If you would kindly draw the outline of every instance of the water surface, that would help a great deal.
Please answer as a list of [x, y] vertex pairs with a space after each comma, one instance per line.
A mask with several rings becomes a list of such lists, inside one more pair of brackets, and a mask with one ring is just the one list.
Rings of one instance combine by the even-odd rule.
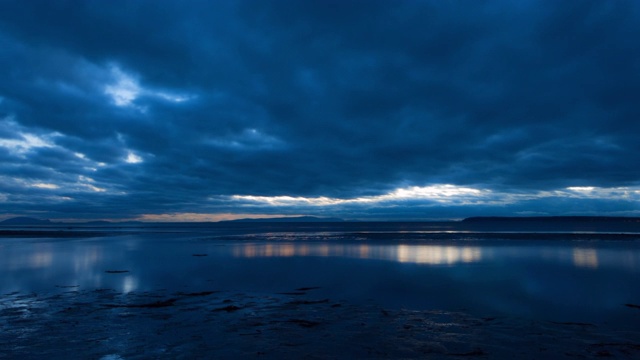
[[636, 329], [640, 326], [640, 311], [624, 304], [640, 304], [640, 242], [633, 240], [600, 239], [597, 233], [573, 241], [538, 233], [517, 240], [455, 233], [445, 238], [423, 233], [419, 236], [398, 232], [373, 233], [311, 232], [291, 232], [236, 234], [221, 234], [160, 231], [146, 231], [115, 236], [64, 238], [0, 238], [0, 292], [50, 292], [108, 288], [123, 292], [138, 292], [165, 289], [173, 291], [193, 291], [216, 290], [246, 292], [292, 292], [301, 287], [317, 287], [317, 296], [360, 303], [373, 303], [392, 308], [462, 310], [485, 316], [514, 316], [548, 321], [605, 323]]

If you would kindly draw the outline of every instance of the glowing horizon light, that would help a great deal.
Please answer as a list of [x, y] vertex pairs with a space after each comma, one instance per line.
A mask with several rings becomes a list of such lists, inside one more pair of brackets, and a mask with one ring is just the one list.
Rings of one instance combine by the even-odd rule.
[[422, 200], [427, 200], [440, 203], [456, 203], [460, 204], [477, 203], [483, 201], [483, 198], [491, 194], [491, 190], [483, 190], [446, 184], [441, 184], [422, 187], [416, 186], [404, 188], [398, 188], [388, 193], [380, 195], [351, 198], [312, 197], [274, 196], [234, 195], [229, 196], [233, 200], [247, 201], [258, 203], [263, 203], [275, 206], [293, 206], [298, 205], [321, 206], [325, 206], [347, 204], [362, 204], [377, 203], [397, 201]]
[[482, 190], [471, 188], [452, 185], [448, 184], [442, 185], [434, 185], [422, 187], [415, 186], [407, 188], [399, 188], [387, 195], [390, 198], [408, 199], [419, 198], [439, 199], [460, 196], [478, 196], [483, 194], [483, 192], [488, 192], [488, 190]]
[[590, 186], [588, 187], [568, 187], [564, 189], [571, 191], [569, 192], [558, 192], [558, 195], [573, 198], [596, 199], [623, 199], [627, 201], [632, 200], [640, 200], [640, 191], [637, 186], [631, 187], [613, 187], [607, 188]]
[[596, 189], [595, 187], [590, 186], [586, 186], [584, 187], [567, 187], [566, 189], [568, 190], [582, 192], [590, 192]]
[[[497, 191], [446, 184], [436, 184], [423, 187], [415, 186], [396, 189], [380, 195], [366, 196], [351, 198], [335, 198], [323, 196], [311, 197], [280, 195], [272, 196], [238, 195], [224, 196], [227, 200], [245, 202], [239, 206], [305, 206], [320, 207], [355, 204], [370, 205], [393, 205], [399, 202], [422, 201], [426, 205], [454, 205], [458, 206], [481, 205], [503, 205], [516, 203], [522, 201], [550, 198], [599, 199], [609, 199], [640, 200], [640, 190], [636, 187], [614, 187], [610, 188], [590, 187], [570, 187], [554, 190], [544, 190], [527, 193], [503, 191]], [[220, 198], [211, 197], [212, 201]]]

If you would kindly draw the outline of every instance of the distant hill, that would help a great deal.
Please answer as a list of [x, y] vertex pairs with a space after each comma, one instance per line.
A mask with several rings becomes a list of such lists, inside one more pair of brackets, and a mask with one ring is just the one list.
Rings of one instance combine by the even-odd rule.
[[462, 222], [467, 223], [495, 223], [500, 222], [505, 223], [530, 222], [544, 222], [548, 223], [559, 222], [572, 222], [595, 223], [633, 223], [640, 222], [640, 218], [636, 217], [619, 217], [597, 216], [538, 216], [534, 217], [472, 217], [464, 219]]
[[249, 218], [232, 220], [220, 221], [221, 222], [268, 222], [344, 222], [344, 220], [340, 218], [330, 218], [310, 216], [300, 216], [298, 217], [289, 217], [267, 218]]
[[80, 224], [87, 225], [109, 225], [113, 224], [112, 222], [103, 220], [98, 220], [100, 221], [90, 221], [82, 223]]
[[89, 226], [114, 226], [131, 225], [135, 225], [148, 224], [143, 222], [137, 221], [116, 221], [98, 220], [92, 220], [94, 221], [78, 222], [67, 223], [72, 225]]
[[0, 224], [7, 225], [42, 225], [51, 224], [51, 221], [46, 219], [41, 219], [26, 217], [13, 217], [15, 218], [10, 218], [0, 222]]

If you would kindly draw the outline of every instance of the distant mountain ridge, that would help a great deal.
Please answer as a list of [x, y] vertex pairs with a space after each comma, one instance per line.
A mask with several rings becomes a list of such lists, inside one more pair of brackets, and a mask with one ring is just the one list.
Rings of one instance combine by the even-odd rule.
[[0, 221], [1, 224], [10, 225], [42, 225], [49, 224], [53, 223], [49, 220], [47, 219], [40, 219], [28, 217], [24, 217], [20, 216], [22, 217], [15, 217], [6, 219], [1, 222]]
[[0, 221], [0, 225], [59, 225], [63, 226], [70, 225], [87, 225], [98, 226], [121, 225], [131, 225], [144, 224], [144, 222], [136, 221], [128, 221], [114, 222], [105, 220], [83, 221], [71, 221], [67, 222], [63, 221], [52, 221], [48, 219], [41, 219], [21, 216], [17, 217], [10, 218]]
[[222, 222], [283, 222], [344, 222], [344, 219], [338, 218], [327, 217], [303, 216], [297, 217], [288, 217], [266, 218], [246, 218], [242, 219], [219, 221]]
[[[77, 225], [98, 226], [135, 225], [144, 224], [153, 225], [153, 222], [148, 223], [137, 221], [123, 221], [115, 222], [104, 220], [98, 220], [82, 222], [83, 221], [60, 222], [56, 222], [46, 219], [41, 219], [22, 216], [0, 220], [0, 225]], [[295, 217], [258, 218], [246, 218], [233, 220], [219, 221], [220, 223], [231, 222], [263, 223], [274, 222], [282, 223], [291, 222], [344, 222], [345, 220], [340, 218], [332, 217], [300, 216]]]

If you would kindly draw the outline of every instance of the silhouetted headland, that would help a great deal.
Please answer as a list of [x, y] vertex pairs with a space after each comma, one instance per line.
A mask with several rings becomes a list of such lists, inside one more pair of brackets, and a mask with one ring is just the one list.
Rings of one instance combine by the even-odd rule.
[[1, 222], [0, 223], [4, 225], [44, 225], [51, 224], [51, 221], [46, 219], [42, 219], [27, 217], [14, 217], [12, 218], [6, 219]]
[[470, 223], [490, 223], [501, 222], [506, 223], [533, 222], [554, 223], [558, 222], [565, 223], [626, 223], [640, 223], [640, 218], [636, 217], [620, 217], [598, 216], [548, 216], [526, 217], [483, 217], [472, 217], [466, 218], [461, 222]]

